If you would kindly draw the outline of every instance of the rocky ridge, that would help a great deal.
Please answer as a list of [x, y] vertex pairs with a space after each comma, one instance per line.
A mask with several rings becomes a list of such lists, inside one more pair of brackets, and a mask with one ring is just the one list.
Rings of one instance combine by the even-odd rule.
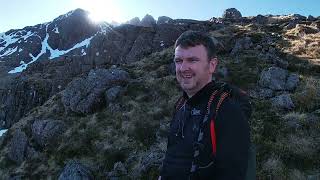
[[[148, 15], [142, 21], [135, 19], [131, 23], [114, 27], [89, 24], [82, 10], [76, 10], [57, 18], [53, 22], [26, 28], [36, 29], [37, 35], [27, 32], [21, 35], [16, 42], [0, 39], [0, 43], [1, 65], [0, 92], [0, 113], [1, 127], [10, 129], [0, 139], [0, 173], [3, 179], [46, 179], [50, 178], [57, 179], [151, 179], [156, 178], [166, 147], [166, 132], [168, 128], [174, 102], [180, 95], [175, 80], [172, 60], [174, 40], [183, 32], [190, 29], [208, 32], [215, 40], [220, 62], [216, 78], [237, 85], [248, 92], [254, 105], [253, 117], [250, 121], [253, 142], [257, 145], [257, 178], [269, 177], [279, 179], [306, 179], [319, 178], [319, 158], [316, 154], [319, 150], [320, 124], [319, 116], [320, 92], [320, 80], [319, 18], [305, 17], [299, 15], [242, 17], [240, 12], [235, 9], [227, 9], [222, 18], [212, 18], [207, 21], [176, 19], [161, 17], [156, 21]], [[40, 59], [31, 63], [19, 74], [7, 74], [8, 69], [20, 66], [16, 59], [26, 56], [25, 64], [34, 61], [35, 56]], [[39, 45], [24, 53], [14, 52], [15, 46], [20, 47], [23, 39], [29, 40]], [[57, 57], [51, 58], [53, 54], [49, 47], [68, 50], [76, 46], [83, 45]], [[80, 30], [73, 34], [68, 27], [63, 27], [70, 21]], [[18, 36], [21, 30], [13, 30], [0, 37]], [[47, 40], [48, 45], [46, 50], [42, 52], [44, 45], [42, 40]], [[80, 43], [89, 38], [90, 44]]]

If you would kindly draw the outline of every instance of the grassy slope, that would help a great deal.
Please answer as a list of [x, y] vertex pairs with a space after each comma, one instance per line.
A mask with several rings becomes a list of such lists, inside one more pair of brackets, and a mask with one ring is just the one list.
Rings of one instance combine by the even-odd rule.
[[[100, 111], [90, 115], [81, 116], [77, 115], [67, 115], [63, 113], [59, 95], [52, 97], [47, 103], [31, 112], [30, 115], [14, 126], [14, 128], [23, 127], [28, 133], [31, 122], [35, 119], [51, 118], [64, 120], [70, 128], [62, 136], [58, 144], [42, 149], [33, 144], [38, 151], [42, 152], [43, 158], [36, 159], [22, 164], [14, 171], [25, 173], [26, 176], [37, 178], [57, 177], [65, 164], [70, 159], [78, 159], [91, 167], [94, 174], [98, 179], [105, 177], [105, 173], [113, 168], [113, 164], [119, 161], [126, 162], [130, 169], [129, 172], [132, 176], [144, 156], [152, 149], [158, 149], [164, 153], [166, 145], [166, 140], [165, 136], [173, 109], [173, 105], [180, 94], [175, 78], [169, 69], [173, 56], [173, 50], [170, 48], [161, 52], [153, 54], [137, 62], [121, 67], [128, 71], [133, 80], [128, 85], [124, 94], [117, 99], [117, 103], [110, 105], [119, 108], [113, 109], [109, 107], [104, 108]], [[318, 70], [320, 66], [305, 61], [300, 55], [290, 49], [295, 46], [290, 39], [279, 38], [276, 45], [282, 53], [283, 58], [289, 61], [289, 70], [298, 73], [301, 79], [299, 88], [291, 95], [297, 108], [290, 112], [285, 112], [272, 108], [269, 100], [252, 99], [254, 106], [254, 111], [250, 122], [252, 133], [252, 141], [257, 145], [257, 175], [260, 180], [269, 177], [277, 179], [300, 178], [307, 174], [311, 174], [320, 167], [319, 147], [320, 137], [320, 130], [319, 112], [320, 90]], [[220, 54], [220, 67], [227, 67], [229, 74], [225, 80], [237, 85], [244, 89], [250, 89], [254, 87], [259, 79], [259, 75], [262, 69], [271, 65], [258, 58], [259, 52], [254, 50], [245, 50], [238, 55], [239, 62], [234, 61], [234, 57], [224, 54]], [[240, 36], [249, 35], [257, 43], [272, 32], [282, 34], [287, 33], [276, 29], [262, 29], [258, 31], [256, 27], [241, 27], [232, 27], [230, 33], [237, 32]], [[6, 147], [1, 150], [0, 173], [5, 174], [17, 166], [5, 158]], [[152, 167], [143, 172], [143, 179], [154, 179], [158, 174], [157, 167]], [[297, 128], [293, 128], [287, 124], [294, 119], [298, 124]], [[3, 143], [10, 138], [12, 130], [10, 130]], [[312, 59], [320, 58], [314, 53]]]

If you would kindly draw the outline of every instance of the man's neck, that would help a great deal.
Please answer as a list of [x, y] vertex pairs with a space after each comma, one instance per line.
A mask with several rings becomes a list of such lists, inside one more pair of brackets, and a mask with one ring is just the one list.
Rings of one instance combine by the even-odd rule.
[[190, 98], [192, 97], [196, 94], [208, 84], [213, 80], [211, 80], [206, 84], [204, 84], [201, 88], [194, 92], [189, 92], [189, 93], [185, 91], [189, 99]]

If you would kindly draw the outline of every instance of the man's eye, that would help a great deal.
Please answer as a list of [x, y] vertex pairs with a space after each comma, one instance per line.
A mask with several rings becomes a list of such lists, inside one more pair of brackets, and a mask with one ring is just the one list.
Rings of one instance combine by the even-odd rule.
[[175, 59], [175, 63], [181, 63], [183, 61], [180, 59]]

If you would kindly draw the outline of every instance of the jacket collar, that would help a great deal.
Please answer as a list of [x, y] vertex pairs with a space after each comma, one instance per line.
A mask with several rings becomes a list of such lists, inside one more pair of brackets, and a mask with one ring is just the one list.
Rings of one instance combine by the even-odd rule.
[[212, 93], [215, 87], [215, 85], [214, 81], [211, 81], [200, 90], [194, 95], [190, 98], [188, 96], [186, 92], [183, 92], [183, 97], [187, 100], [186, 104], [193, 106], [194, 106], [204, 101], [208, 101], [208, 99]]

